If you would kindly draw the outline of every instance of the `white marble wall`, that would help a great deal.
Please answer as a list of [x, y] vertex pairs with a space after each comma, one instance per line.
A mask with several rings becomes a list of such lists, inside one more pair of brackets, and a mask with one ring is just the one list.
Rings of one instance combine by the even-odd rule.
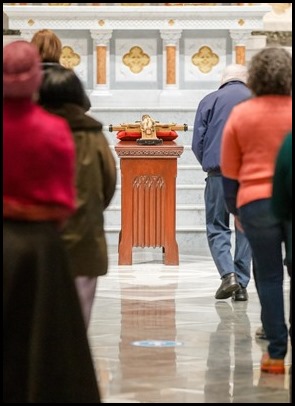
[[[40, 14], [35, 6], [26, 16], [22, 10], [30, 10], [23, 6], [10, 19], [10, 28], [21, 29], [23, 38], [30, 39], [34, 32], [41, 28], [52, 28], [61, 39], [64, 46], [70, 46], [80, 57], [80, 62], [74, 69], [81, 79], [90, 96], [92, 107], [90, 114], [102, 122], [105, 127], [105, 133], [113, 150], [117, 140], [115, 134], [107, 131], [108, 125], [139, 120], [145, 112], [161, 122], [187, 123], [192, 129], [196, 109], [200, 100], [207, 94], [219, 86], [222, 69], [234, 60], [234, 43], [231, 32], [245, 34], [247, 50], [246, 60], [266, 45], [266, 37], [262, 35], [250, 36], [252, 30], [263, 30], [263, 23], [267, 29], [291, 29], [286, 20], [290, 21], [289, 10], [277, 16], [272, 10], [260, 23], [254, 13], [259, 13], [260, 7], [235, 7], [226, 9], [223, 7], [201, 8], [207, 12], [196, 13], [196, 7], [183, 8], [178, 12], [176, 7], [150, 7], [151, 12], [147, 14], [138, 14], [134, 7], [121, 9], [117, 14], [116, 7], [104, 7], [102, 2], [102, 7], [91, 8], [91, 13], [83, 7], [80, 14], [75, 11], [70, 19], [71, 12], [67, 12], [61, 17], [63, 12], [57, 10], [59, 17], [54, 20], [51, 10], [56, 8], [48, 7], [48, 14]], [[178, 172], [176, 184], [176, 213], [177, 239], [181, 252], [188, 251], [208, 250], [205, 227], [204, 201], [205, 175], [191, 150], [192, 130], [186, 133], [180, 132], [177, 142], [184, 146], [184, 151], [178, 162]], [[97, 92], [95, 80], [95, 32], [99, 35], [107, 29], [111, 39], [106, 44], [108, 50], [107, 91]], [[121, 223], [121, 193], [119, 160], [114, 152], [117, 161], [118, 183], [115, 195], [110, 206], [105, 213], [105, 221], [109, 245], [117, 245]], [[179, 39], [175, 39], [177, 83], [174, 89], [167, 89], [165, 82], [166, 69], [165, 50], [167, 36], [163, 35], [163, 28], [179, 34]], [[150, 63], [137, 73], [132, 72], [122, 61], [123, 56], [134, 46], [139, 46], [150, 58]], [[192, 63], [192, 57], [203, 46], [208, 46], [219, 58], [218, 64], [205, 74]], [[9, 36], [4, 39], [4, 43], [9, 42], [15, 38]], [[280, 25], [273, 24], [273, 20], [280, 21]]]
[[[130, 34], [130, 38], [122, 39], [118, 38], [114, 40], [115, 56], [114, 54], [115, 62], [115, 83], [119, 83], [117, 84], [128, 82], [136, 83], [140, 85], [144, 83], [148, 83], [148, 87], [151, 82], [157, 83], [157, 75], [158, 58], [157, 45], [157, 38], [151, 38], [147, 39], [143, 37], [142, 38], [134, 39]], [[125, 54], [130, 54], [130, 50], [134, 47], [139, 47], [143, 52], [146, 55], [150, 58], [148, 65], [144, 67], [140, 72], [134, 72], [127, 66], [123, 62], [123, 58]]]
[[[184, 78], [185, 82], [201, 82], [205, 84], [212, 82], [214, 83], [219, 82], [223, 70], [231, 58], [231, 55], [227, 55], [227, 41], [229, 41], [225, 31], [218, 31], [214, 32], [214, 37], [208, 37], [209, 32], [204, 31], [201, 38], [184, 38]], [[211, 71], [207, 73], [203, 73], [200, 69], [192, 63], [192, 58], [194, 54], [198, 52], [201, 47], [206, 46], [210, 48], [214, 54], [218, 56], [219, 60], [217, 65], [212, 67]]]

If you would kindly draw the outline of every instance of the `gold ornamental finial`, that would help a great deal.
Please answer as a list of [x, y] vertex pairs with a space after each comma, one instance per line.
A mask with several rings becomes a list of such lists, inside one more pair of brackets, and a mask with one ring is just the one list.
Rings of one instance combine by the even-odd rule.
[[124, 123], [119, 125], [113, 126], [111, 123], [109, 126], [109, 132], [117, 131], [134, 132], [141, 132], [141, 138], [136, 140], [137, 143], [143, 145], [151, 145], [162, 144], [163, 140], [157, 137], [157, 131], [162, 132], [168, 132], [177, 130], [182, 131], [187, 131], [188, 129], [187, 124], [180, 125], [175, 123], [161, 123], [155, 120], [148, 114], [143, 114], [141, 121], [137, 121], [134, 123]]

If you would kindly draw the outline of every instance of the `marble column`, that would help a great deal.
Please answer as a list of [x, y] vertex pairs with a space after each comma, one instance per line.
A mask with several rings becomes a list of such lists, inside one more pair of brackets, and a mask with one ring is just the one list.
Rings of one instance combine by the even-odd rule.
[[93, 40], [93, 67], [94, 93], [98, 93], [102, 92], [104, 93], [109, 92], [110, 84], [110, 77], [109, 73], [110, 61], [109, 43], [112, 35], [112, 30], [91, 30], [91, 36]]
[[233, 62], [244, 65], [246, 62], [246, 43], [249, 38], [250, 38], [251, 34], [251, 30], [230, 30], [230, 35], [233, 42], [235, 53], [235, 59]]
[[163, 84], [165, 90], [172, 89], [179, 89], [179, 40], [182, 34], [182, 30], [161, 30], [160, 33], [163, 40], [163, 68], [164, 86]]

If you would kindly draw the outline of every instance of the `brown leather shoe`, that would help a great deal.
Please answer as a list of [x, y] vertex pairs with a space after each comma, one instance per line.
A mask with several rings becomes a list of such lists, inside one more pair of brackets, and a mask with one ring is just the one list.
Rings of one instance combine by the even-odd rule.
[[239, 289], [241, 287], [240, 286], [236, 278], [236, 274], [234, 273], [229, 273], [222, 278], [222, 281], [220, 286], [216, 292], [215, 297], [217, 299], [226, 299], [232, 296], [233, 292]]
[[246, 288], [243, 288], [241, 285], [238, 290], [234, 291], [232, 295], [232, 300], [235, 301], [247, 301], [248, 299], [248, 294]]

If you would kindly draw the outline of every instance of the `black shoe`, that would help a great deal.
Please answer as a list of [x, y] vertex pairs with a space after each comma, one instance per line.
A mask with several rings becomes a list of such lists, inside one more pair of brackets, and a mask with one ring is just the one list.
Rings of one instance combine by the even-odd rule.
[[238, 290], [234, 291], [232, 295], [232, 300], [235, 301], [247, 301], [248, 299], [248, 294], [246, 288], [243, 288], [241, 285]]
[[222, 282], [220, 286], [216, 292], [215, 297], [217, 299], [226, 299], [232, 296], [233, 292], [239, 289], [240, 287], [239, 283], [237, 282], [236, 275], [235, 273], [231, 273], [226, 275], [222, 278]]

